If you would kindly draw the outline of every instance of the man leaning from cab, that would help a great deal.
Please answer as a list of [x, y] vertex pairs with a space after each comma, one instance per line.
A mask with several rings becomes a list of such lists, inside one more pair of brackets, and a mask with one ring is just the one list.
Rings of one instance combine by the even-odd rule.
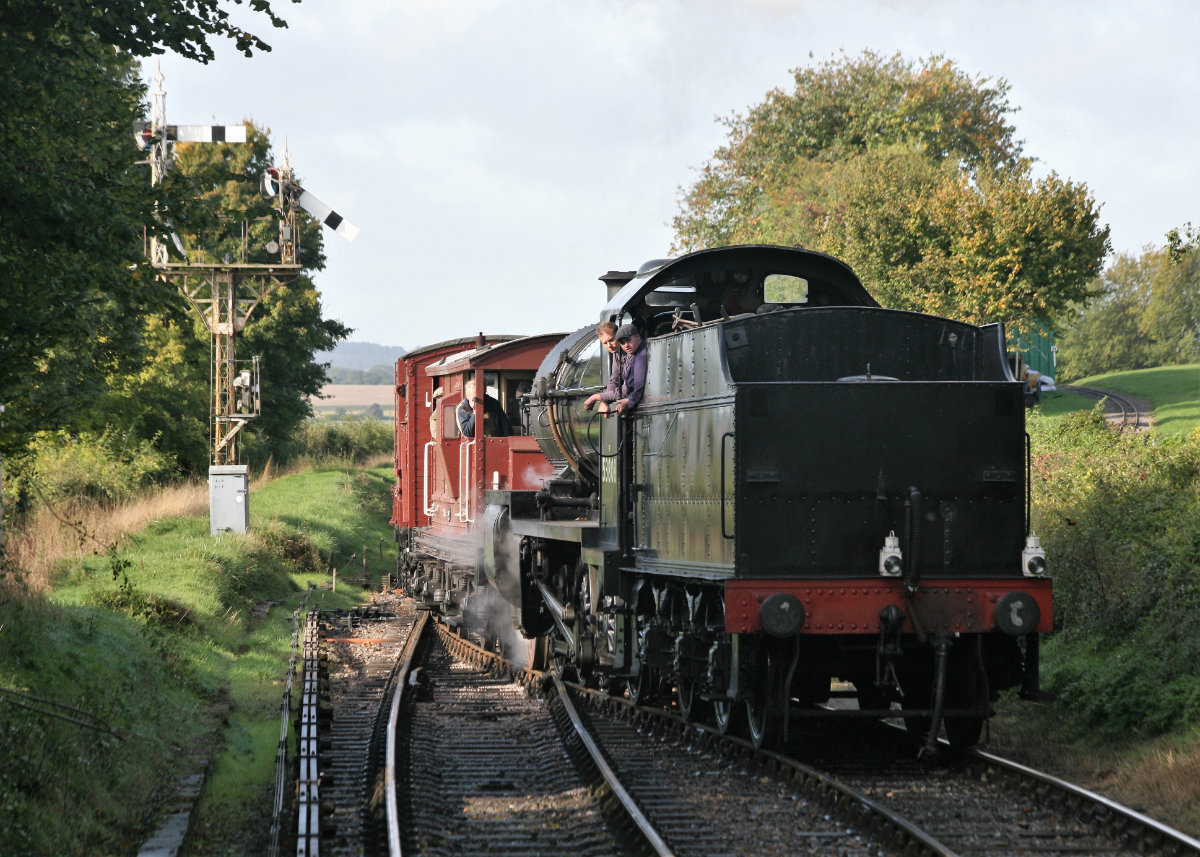
[[612, 407], [619, 415], [636, 409], [642, 400], [647, 372], [648, 351], [643, 338], [637, 327], [630, 322], [618, 328], [615, 339], [624, 356], [621, 384], [619, 395]]

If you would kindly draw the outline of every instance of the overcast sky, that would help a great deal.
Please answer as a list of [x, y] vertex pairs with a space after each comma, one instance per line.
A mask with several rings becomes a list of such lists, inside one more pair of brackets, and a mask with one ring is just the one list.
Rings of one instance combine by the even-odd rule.
[[285, 141], [301, 184], [361, 229], [353, 244], [326, 230], [327, 268], [315, 275], [326, 313], [355, 329], [350, 341], [414, 347], [481, 331], [516, 334], [572, 330], [595, 320], [605, 297], [598, 275], [668, 254], [680, 190], [725, 139], [720, 119], [758, 103], [771, 88], [791, 89], [793, 69], [869, 50], [914, 60], [941, 54], [969, 75], [1009, 81], [1017, 135], [1044, 174], [1051, 170], [1091, 188], [1119, 253], [1163, 244], [1166, 231], [1200, 219], [1200, 2], [1193, 0], [497, 0], [271, 0], [290, 28], [273, 31], [266, 19], [245, 13], [244, 24], [274, 47], [250, 60], [224, 46], [207, 66], [168, 55], [144, 63], [147, 82], [161, 61], [170, 124], [233, 123], [247, 118], [269, 128], [280, 160]]

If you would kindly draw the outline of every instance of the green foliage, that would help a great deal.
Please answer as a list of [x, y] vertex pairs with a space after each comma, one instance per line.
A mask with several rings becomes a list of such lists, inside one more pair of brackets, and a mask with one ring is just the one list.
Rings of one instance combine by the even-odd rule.
[[179, 659], [180, 648], [122, 615], [89, 608], [65, 607], [35, 602], [0, 603], [0, 626], [4, 628], [5, 648], [0, 658], [0, 686], [6, 690], [0, 702], [0, 802], [7, 820], [0, 828], [0, 853], [30, 855], [93, 854], [132, 854], [148, 835], [155, 802], [175, 777], [174, 762], [207, 724], [202, 709], [217, 693], [216, 683], [204, 682]]
[[51, 504], [67, 504], [82, 498], [114, 503], [126, 500], [150, 486], [163, 483], [175, 474], [175, 464], [171, 457], [156, 449], [152, 441], [105, 431], [99, 434], [85, 433], [76, 436], [63, 432], [44, 432], [36, 434], [25, 455], [6, 464], [6, 496], [17, 501], [22, 507], [38, 497]]
[[1046, 647], [1043, 662], [1043, 683], [1061, 696], [1065, 705], [1071, 710], [1078, 733], [1120, 738], [1163, 734], [1185, 724], [1200, 721], [1200, 682], [1193, 666], [1173, 657], [1165, 661], [1157, 656], [1162, 646], [1174, 642], [1144, 634], [1134, 634], [1128, 639], [1109, 646], [1096, 647], [1058, 642]]
[[394, 444], [393, 426], [390, 422], [376, 419], [359, 417], [311, 420], [303, 424], [285, 451], [287, 460], [297, 458], [315, 461], [329, 461], [362, 464], [374, 457], [391, 452]]
[[267, 552], [287, 563], [293, 573], [319, 573], [324, 566], [320, 550], [314, 541], [311, 531], [307, 528], [293, 527], [277, 520], [273, 520], [254, 530], [254, 536], [260, 541]]
[[1177, 263], [1190, 254], [1194, 254], [1200, 243], [1200, 232], [1189, 221], [1181, 228], [1173, 228], [1167, 232], [1167, 247], [1170, 258], [1173, 263]]
[[[192, 249], [241, 259], [241, 222], [252, 223], [249, 262], [268, 262], [263, 245], [278, 227], [257, 187], [261, 174], [272, 161], [266, 133], [252, 128], [249, 145], [178, 145], [177, 168], [154, 190], [130, 134], [145, 95], [133, 58], [170, 49], [203, 62], [213, 56], [208, 37], [229, 38], [247, 54], [270, 46], [229, 21], [227, 7], [242, 5], [244, 0], [158, 0], [97, 4], [68, 0], [0, 0], [0, 165], [0, 388], [6, 415], [0, 426], [0, 456], [22, 455], [30, 437], [41, 431], [150, 440], [187, 471], [201, 471], [208, 461], [209, 407], [208, 332], [197, 325], [177, 289], [157, 279], [143, 255], [144, 230], [161, 212], [189, 237], [212, 242]], [[349, 334], [340, 323], [324, 320], [311, 282], [304, 278], [271, 297], [261, 312], [274, 322], [245, 332], [247, 345], [264, 355], [264, 418], [258, 422], [264, 457], [312, 413], [307, 400], [319, 390], [325, 376], [311, 356]], [[308, 220], [303, 227], [301, 263], [312, 270], [323, 266], [320, 226]], [[275, 26], [285, 26], [266, 0], [248, 1]]]
[[1133, 369], [1200, 362], [1200, 253], [1189, 252], [1173, 257], [1170, 248], [1149, 249], [1139, 257], [1120, 253], [1100, 278], [1089, 285], [1090, 299], [1059, 338], [1059, 378], [1068, 382], [1089, 375]]
[[[0, 0], [0, 191], [0, 383], [0, 402], [8, 408], [0, 430], [0, 455], [15, 454], [34, 431], [91, 426], [89, 418], [112, 378], [137, 371], [150, 347], [143, 340], [143, 319], [178, 304], [178, 296], [155, 279], [142, 254], [144, 227], [154, 223], [155, 198], [130, 133], [144, 94], [133, 58], [169, 49], [202, 61], [212, 58], [208, 37], [229, 37], [243, 52], [270, 47], [228, 20], [227, 0], [129, 0], [99, 4], [77, 0]], [[249, 0], [251, 7], [282, 27], [266, 0]], [[162, 202], [167, 210], [183, 205], [164, 186]]]
[[1085, 284], [1097, 274], [1108, 247], [1108, 229], [1100, 227], [1097, 208], [1087, 188], [1052, 175], [1036, 181], [1006, 119], [1008, 83], [971, 78], [940, 56], [917, 64], [868, 52], [856, 59], [842, 57], [812, 69], [796, 69], [794, 92], [772, 91], [763, 103], [727, 121], [730, 142], [716, 152], [693, 187], [682, 194], [681, 212], [674, 221], [677, 248], [691, 250], [731, 243], [760, 242], [809, 247], [841, 257], [858, 270], [882, 304], [977, 321], [1003, 320], [1018, 324], [1055, 315], [1085, 296]]
[[273, 786], [282, 684], [291, 650], [292, 612], [298, 609], [344, 609], [358, 604], [363, 592], [356, 587], [306, 589], [327, 582], [321, 556], [335, 551], [339, 564], [369, 544], [368, 575], [375, 581], [393, 568], [394, 554], [385, 558], [373, 548], [391, 534], [386, 519], [359, 506], [354, 486], [367, 479], [372, 492], [387, 480], [387, 469], [357, 476], [334, 470], [299, 473], [260, 485], [252, 493], [253, 532], [213, 538], [203, 519], [164, 519], [128, 540], [118, 554], [89, 558], [46, 599], [0, 600], [0, 804], [7, 816], [0, 828], [0, 853], [50, 857], [65, 854], [122, 855], [135, 854], [160, 820], [161, 803], [195, 756], [214, 763], [200, 820], [201, 830], [222, 832], [203, 853], [261, 853], [260, 847], [232, 847], [228, 826], [254, 824], [261, 835], [261, 811]]
[[203, 473], [209, 461], [208, 439], [209, 379], [205, 370], [209, 359], [206, 329], [179, 307], [177, 311], [146, 317], [142, 335], [147, 351], [141, 365], [126, 373], [111, 375], [107, 390], [81, 424], [95, 432], [114, 424], [134, 436], [155, 438], [156, 446], [177, 460], [182, 472]]
[[1046, 548], [1055, 582], [1057, 636], [1046, 682], [1069, 706], [1084, 712], [1087, 725], [1116, 732], [1132, 729], [1155, 733], [1166, 726], [1200, 719], [1200, 532], [1200, 439], [1112, 432], [1098, 409], [1051, 420], [1035, 415], [1029, 422], [1034, 454], [1034, 527]]
[[[242, 450], [248, 463], [261, 465], [271, 458], [285, 458], [294, 432], [312, 413], [310, 398], [316, 396], [327, 381], [324, 367], [313, 355], [330, 350], [351, 331], [339, 322], [323, 318], [319, 294], [309, 276], [303, 275], [269, 292], [254, 311], [237, 341], [237, 354], [260, 356], [262, 395], [262, 414], [243, 437]], [[264, 245], [278, 237], [278, 219], [259, 190], [260, 175], [274, 162], [266, 132], [251, 125], [246, 145], [181, 145], [177, 150], [177, 172], [181, 183], [194, 190], [195, 198], [179, 216], [190, 254], [197, 259], [219, 259], [227, 256], [252, 263], [271, 262]], [[301, 222], [299, 262], [306, 270], [324, 267], [322, 226], [306, 216]], [[192, 364], [193, 378], [202, 370], [204, 364]], [[243, 223], [250, 239], [243, 245]]]
[[[226, 0], [120, 0], [99, 4], [77, 0], [5, 0], [2, 8], [5, 21], [21, 21], [22, 34], [35, 39], [60, 34], [73, 38], [81, 38], [94, 34], [105, 43], [137, 56], [160, 54], [170, 50], [186, 58], [207, 62], [215, 56], [208, 42], [210, 36], [229, 38], [245, 56], [252, 56], [255, 50], [270, 51], [271, 45], [231, 22]], [[252, 10], [266, 15], [273, 27], [287, 27], [286, 23], [272, 11], [268, 0], [232, 0], [233, 6], [248, 5]]]
[[180, 626], [190, 621], [186, 609], [168, 599], [139, 591], [128, 575], [133, 563], [124, 557], [111, 556], [110, 561], [114, 589], [97, 591], [92, 600], [95, 605], [139, 620], [148, 626], [157, 625]]
[[35, 428], [64, 425], [83, 414], [102, 391], [105, 374], [138, 360], [140, 316], [161, 306], [164, 297], [139, 259], [143, 224], [152, 221], [148, 180], [134, 169], [135, 152], [129, 130], [139, 112], [142, 89], [134, 77], [135, 65], [92, 37], [49, 34], [43, 42], [4, 19], [0, 34], [0, 176], [0, 336], [0, 401], [8, 406], [0, 434], [0, 454], [12, 453]]

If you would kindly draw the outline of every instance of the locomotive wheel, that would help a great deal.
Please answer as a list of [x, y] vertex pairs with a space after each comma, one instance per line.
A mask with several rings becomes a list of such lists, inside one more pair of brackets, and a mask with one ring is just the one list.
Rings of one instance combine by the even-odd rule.
[[549, 644], [550, 656], [553, 667], [564, 682], [579, 682], [579, 672], [571, 652], [567, 650], [566, 644], [559, 637], [552, 637]]
[[709, 703], [701, 698], [698, 691], [697, 683], [689, 679], [679, 678], [676, 684], [676, 700], [678, 704], [680, 714], [686, 722], [694, 722], [706, 719]]
[[713, 700], [712, 704], [714, 721], [720, 735], [744, 735], [746, 731], [746, 707], [742, 702], [725, 698]]
[[777, 701], [782, 703], [785, 713], [788, 702], [788, 694], [778, 687], [780, 670], [769, 650], [765, 649], [761, 653], [764, 668], [756, 690], [747, 696], [745, 704], [746, 718], [750, 739], [755, 749], [769, 748], [778, 742], [781, 732], [782, 718], [778, 709]]
[[745, 704], [746, 718], [750, 739], [755, 749], [769, 748], [777, 743], [780, 732], [780, 719], [778, 715], [771, 711], [770, 700], [765, 698], [757, 697], [748, 697]]
[[[974, 654], [954, 670], [951, 688], [947, 688], [947, 705], [952, 708], [985, 708], [988, 704], [988, 682], [979, 653], [982, 642], [978, 636], [973, 642]], [[957, 749], [969, 747], [979, 743], [986, 717], [978, 716], [946, 716], [944, 720], [944, 729], [951, 746]]]
[[633, 704], [647, 704], [653, 700], [658, 692], [660, 681], [658, 670], [643, 665], [637, 676], [632, 677], [627, 680], [628, 697]]
[[549, 636], [541, 636], [531, 639], [522, 638], [515, 643], [503, 645], [502, 654], [519, 666], [523, 666], [533, 670], [545, 670], [548, 664]]

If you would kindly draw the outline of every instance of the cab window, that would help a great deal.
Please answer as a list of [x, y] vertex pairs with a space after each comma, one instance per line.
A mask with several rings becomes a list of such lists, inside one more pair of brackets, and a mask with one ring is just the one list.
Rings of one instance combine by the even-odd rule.
[[767, 303], [778, 304], [804, 304], [809, 302], [809, 285], [807, 279], [793, 275], [783, 274], [768, 274], [764, 279], [764, 298]]

